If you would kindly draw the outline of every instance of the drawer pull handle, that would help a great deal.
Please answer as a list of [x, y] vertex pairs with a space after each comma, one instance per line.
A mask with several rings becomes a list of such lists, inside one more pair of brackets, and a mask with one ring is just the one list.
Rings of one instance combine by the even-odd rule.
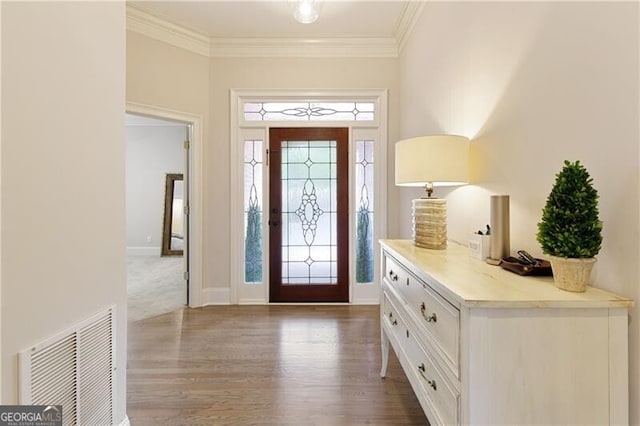
[[423, 316], [427, 322], [437, 322], [437, 317], [435, 312], [433, 313], [429, 316], [426, 315], [426, 307], [424, 302], [422, 302], [420, 308], [421, 312]]
[[389, 316], [389, 318], [391, 322], [391, 324], [395, 326], [396, 324], [397, 326], [397, 320], [393, 319], [393, 315], [390, 311]]
[[427, 382], [429, 385], [430, 386], [435, 390], [437, 390], [437, 388], [436, 381], [434, 380], [427, 380]]
[[433, 388], [435, 390], [437, 390], [437, 387], [436, 382], [437, 381], [428, 379], [424, 374], [426, 370], [423, 362], [418, 366], [418, 370], [423, 379], [427, 382], [429, 386]]

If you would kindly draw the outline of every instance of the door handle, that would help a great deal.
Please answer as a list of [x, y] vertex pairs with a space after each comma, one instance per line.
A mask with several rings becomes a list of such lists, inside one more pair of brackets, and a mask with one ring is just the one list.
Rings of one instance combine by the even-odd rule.
[[[271, 220], [270, 218], [269, 222], [269, 226], [273, 226], [276, 227], [281, 223], [277, 220]], [[279, 210], [280, 209], [273, 207], [275, 208], [271, 208], [271, 214], [278, 218]]]

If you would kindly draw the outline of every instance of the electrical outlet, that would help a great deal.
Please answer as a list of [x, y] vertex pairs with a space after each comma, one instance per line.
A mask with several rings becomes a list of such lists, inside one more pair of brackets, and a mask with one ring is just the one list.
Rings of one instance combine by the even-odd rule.
[[151, 236], [147, 236], [146, 239], [147, 243], [151, 243], [152, 242], [152, 238]]

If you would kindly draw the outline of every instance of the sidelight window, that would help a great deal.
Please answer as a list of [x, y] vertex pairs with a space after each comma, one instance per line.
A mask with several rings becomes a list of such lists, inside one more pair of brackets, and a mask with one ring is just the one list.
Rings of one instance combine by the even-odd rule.
[[245, 140], [244, 145], [244, 223], [245, 233], [244, 237], [245, 255], [244, 281], [247, 283], [262, 283], [263, 279], [263, 255], [262, 225], [263, 219], [262, 186], [262, 172], [261, 172], [263, 153], [263, 142], [260, 140]]
[[355, 167], [355, 194], [356, 216], [355, 239], [356, 283], [368, 283], [373, 282], [374, 278], [374, 194], [373, 188], [374, 178], [374, 140], [356, 140], [355, 145], [356, 160]]

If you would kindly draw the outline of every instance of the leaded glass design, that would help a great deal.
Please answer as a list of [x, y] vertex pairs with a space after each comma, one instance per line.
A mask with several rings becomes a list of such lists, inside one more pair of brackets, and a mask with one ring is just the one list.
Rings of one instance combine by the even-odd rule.
[[246, 140], [244, 144], [244, 201], [245, 223], [245, 268], [244, 281], [247, 283], [262, 283], [263, 269], [262, 254], [263, 250], [262, 233], [262, 217], [263, 213], [262, 208], [262, 162], [263, 142], [260, 140]]
[[281, 148], [282, 188], [282, 284], [337, 284], [337, 196], [336, 141], [283, 141]]
[[373, 186], [374, 178], [374, 141], [368, 140], [357, 140], [355, 144], [356, 154], [356, 177], [355, 181], [357, 217], [356, 218], [356, 283], [369, 283], [374, 281], [374, 248], [373, 244], [374, 196]]
[[373, 121], [375, 117], [375, 107], [373, 102], [246, 102], [243, 105], [244, 119], [248, 121]]

